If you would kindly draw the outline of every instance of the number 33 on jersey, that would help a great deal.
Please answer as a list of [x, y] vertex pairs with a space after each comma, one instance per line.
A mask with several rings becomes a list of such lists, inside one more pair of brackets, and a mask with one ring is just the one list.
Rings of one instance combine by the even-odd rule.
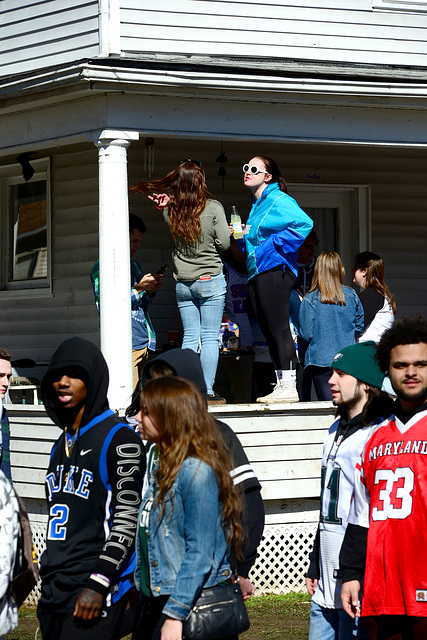
[[424, 596], [427, 589], [427, 555], [425, 551], [427, 544], [427, 411], [417, 412], [405, 425], [396, 416], [377, 427], [367, 440], [360, 462], [357, 466], [354, 501], [349, 518], [350, 523], [368, 528], [368, 538], [363, 608], [365, 615], [394, 615], [427, 616], [427, 602]]

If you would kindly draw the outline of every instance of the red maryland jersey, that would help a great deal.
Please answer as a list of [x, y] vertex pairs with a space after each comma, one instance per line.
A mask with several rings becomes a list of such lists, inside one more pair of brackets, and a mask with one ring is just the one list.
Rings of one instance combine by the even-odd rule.
[[369, 525], [362, 611], [362, 615], [402, 615], [427, 617], [427, 410], [418, 413], [405, 424], [394, 416], [375, 429], [367, 441], [356, 474], [355, 496], [348, 522], [365, 527]]

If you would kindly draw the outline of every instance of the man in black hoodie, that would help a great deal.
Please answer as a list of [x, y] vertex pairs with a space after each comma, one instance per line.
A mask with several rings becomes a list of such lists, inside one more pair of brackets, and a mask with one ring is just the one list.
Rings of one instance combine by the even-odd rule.
[[[249, 570], [253, 565], [257, 556], [257, 549], [263, 533], [265, 512], [261, 494], [261, 486], [255, 473], [251, 466], [240, 442], [234, 432], [226, 423], [216, 420], [223, 437], [225, 445], [234, 460], [234, 466], [230, 473], [237, 488], [242, 493], [243, 509], [243, 526], [246, 534], [246, 538], [242, 550], [242, 558], [235, 562], [240, 580], [240, 584], [244, 598], [249, 598], [255, 589], [248, 577]], [[176, 375], [191, 381], [207, 399], [207, 389], [202, 370], [199, 355], [189, 349], [173, 349], [162, 354], [147, 363], [144, 368], [140, 383], [143, 385], [146, 380], [164, 375]], [[134, 393], [132, 406], [134, 416], [139, 410], [139, 390]], [[128, 414], [132, 413], [129, 407]]]
[[49, 510], [46, 550], [41, 559], [42, 590], [38, 611], [43, 640], [112, 640], [119, 637], [119, 627], [126, 605], [135, 563], [134, 542], [143, 475], [145, 471], [145, 459], [139, 437], [109, 409], [107, 394], [109, 379], [107, 364], [98, 348], [87, 340], [73, 338], [62, 343], [53, 356], [41, 385], [42, 396], [48, 416], [65, 431], [53, 446], [46, 481], [46, 493]]

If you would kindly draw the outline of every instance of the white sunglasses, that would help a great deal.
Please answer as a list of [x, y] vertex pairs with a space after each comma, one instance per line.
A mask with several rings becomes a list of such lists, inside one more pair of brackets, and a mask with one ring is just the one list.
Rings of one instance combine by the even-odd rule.
[[261, 170], [260, 168], [255, 165], [250, 166], [249, 164], [244, 164], [242, 168], [244, 173], [250, 172], [251, 174], [255, 175], [259, 173], [269, 174], [269, 172]]

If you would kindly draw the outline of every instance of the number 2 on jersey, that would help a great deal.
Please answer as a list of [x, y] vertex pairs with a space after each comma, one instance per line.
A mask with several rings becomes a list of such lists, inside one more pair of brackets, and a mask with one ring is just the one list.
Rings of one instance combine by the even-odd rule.
[[48, 533], [47, 538], [50, 540], [60, 540], [62, 541], [66, 539], [66, 535], [67, 529], [66, 525], [68, 521], [69, 515], [69, 506], [62, 504], [58, 504], [51, 507], [50, 512], [50, 518], [48, 528]]

